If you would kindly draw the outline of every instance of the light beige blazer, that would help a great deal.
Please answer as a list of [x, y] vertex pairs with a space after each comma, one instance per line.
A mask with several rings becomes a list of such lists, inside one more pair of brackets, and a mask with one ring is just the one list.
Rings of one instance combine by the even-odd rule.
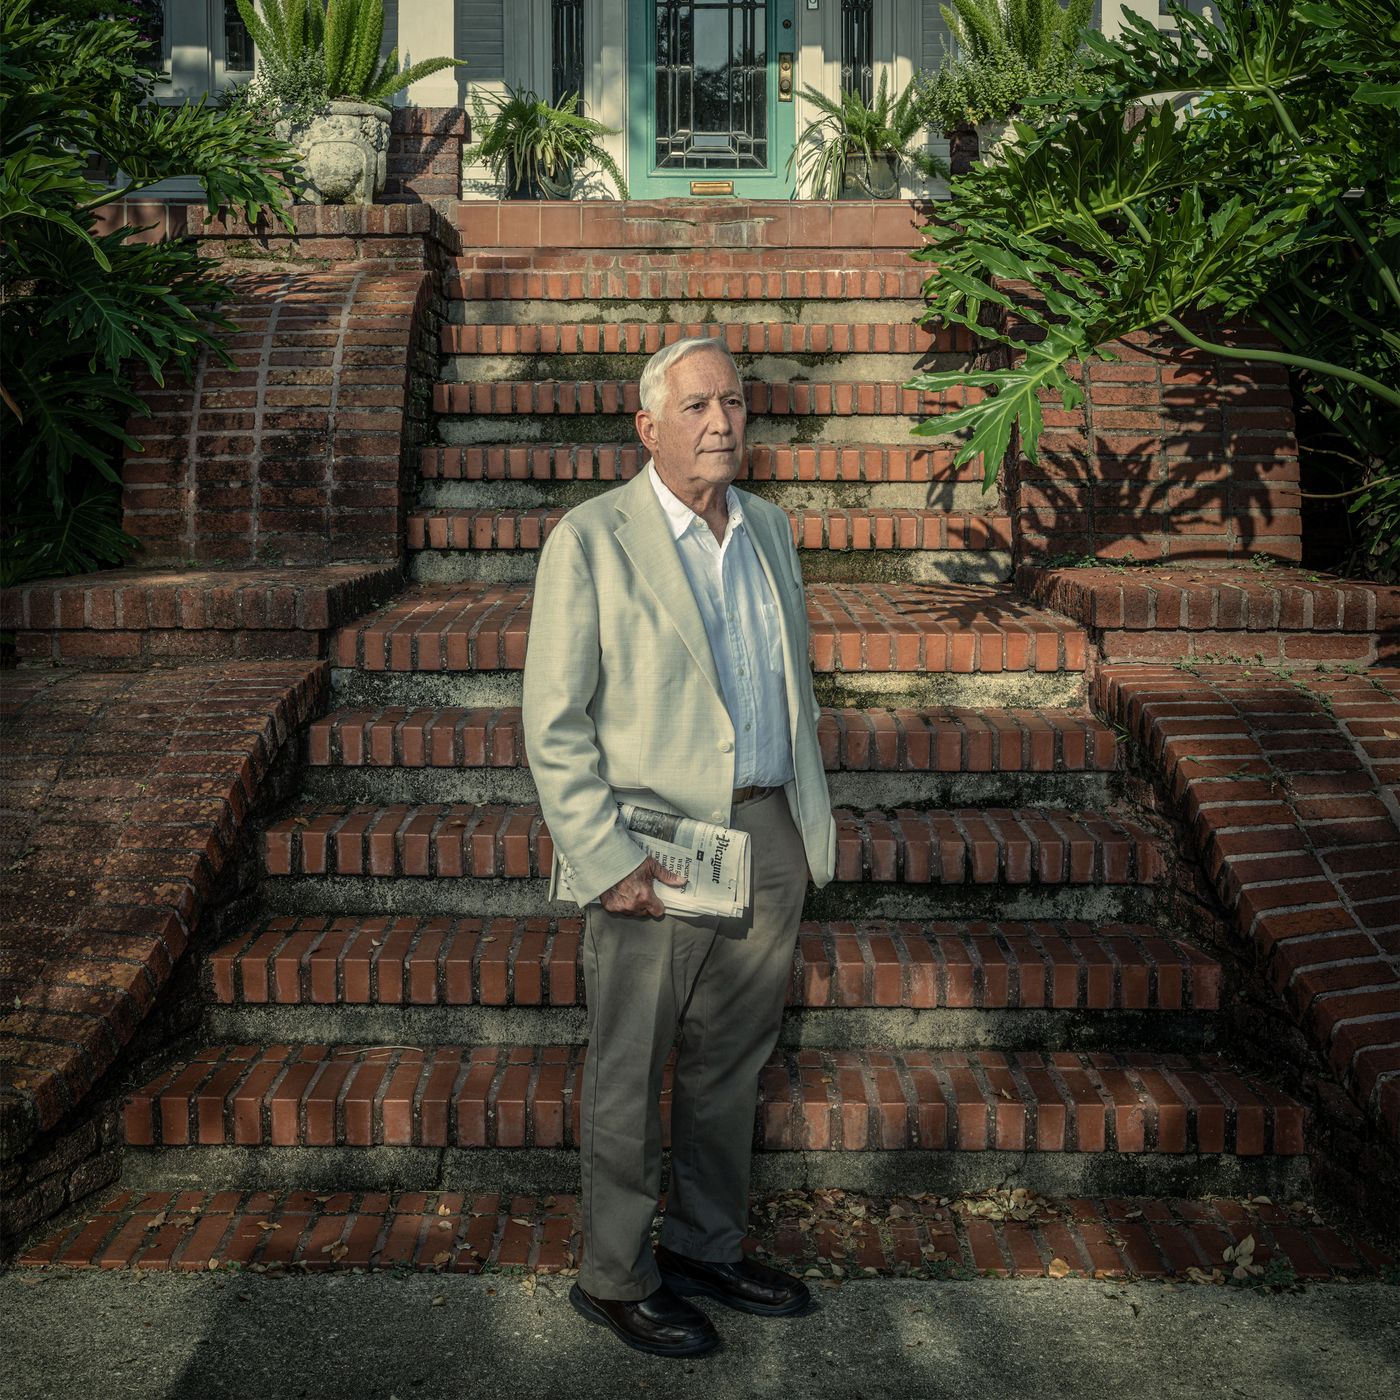
[[[546, 540], [539, 560], [524, 676], [523, 722], [526, 751], [555, 849], [549, 897], [558, 897], [560, 853], [575, 871], [581, 905], [634, 871], [644, 855], [620, 821], [620, 798], [709, 821], [728, 822], [734, 781], [735, 738], [705, 629], [664, 513], [644, 470], [631, 481], [568, 511]], [[812, 687], [807, 617], [800, 568], [787, 516], [780, 507], [744, 491], [744, 519], [780, 613], [794, 777], [785, 787], [789, 808], [803, 840], [812, 880], [820, 888], [834, 874], [836, 833], [816, 731], [819, 709]]]

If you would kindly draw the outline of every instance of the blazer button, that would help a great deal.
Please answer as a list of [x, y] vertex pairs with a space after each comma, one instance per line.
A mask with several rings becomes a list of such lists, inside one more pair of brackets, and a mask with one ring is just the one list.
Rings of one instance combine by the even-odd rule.
[[733, 744], [728, 741], [722, 741], [717, 745], [719, 752], [723, 753], [727, 753], [731, 752], [733, 748]]

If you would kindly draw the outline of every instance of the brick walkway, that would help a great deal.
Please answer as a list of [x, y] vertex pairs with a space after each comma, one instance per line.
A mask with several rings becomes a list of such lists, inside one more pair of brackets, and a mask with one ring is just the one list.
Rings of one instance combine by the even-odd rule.
[[[749, 1245], [784, 1267], [834, 1280], [885, 1275], [925, 1278], [1003, 1277], [1172, 1278], [1222, 1283], [1236, 1266], [1224, 1253], [1253, 1238], [1239, 1260], [1255, 1269], [1234, 1282], [1274, 1284], [1362, 1277], [1394, 1265], [1388, 1256], [1331, 1228], [1301, 1202], [1284, 1205], [1265, 1200], [1107, 1199], [1049, 1200], [1022, 1192], [992, 1192], [954, 1199], [927, 1196], [875, 1199], [850, 1193], [814, 1191], [754, 1201]], [[269, 1273], [400, 1268], [468, 1273], [499, 1267], [548, 1273], [575, 1270], [582, 1250], [573, 1195], [503, 1197], [497, 1193], [273, 1192], [119, 1191], [85, 1222], [56, 1231], [20, 1256], [19, 1266], [200, 1271], [238, 1267]]]

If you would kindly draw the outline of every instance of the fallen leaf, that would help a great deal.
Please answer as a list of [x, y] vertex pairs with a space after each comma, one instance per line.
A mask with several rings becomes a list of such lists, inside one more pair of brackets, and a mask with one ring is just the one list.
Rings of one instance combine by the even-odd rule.
[[155, 1229], [165, 1224], [167, 1220], [167, 1212], [163, 1210], [151, 1218], [146, 1228], [149, 1229]]
[[219, 1266], [217, 1258], [210, 1258], [207, 1265], [208, 1271], [216, 1271]]
[[1052, 1259], [1047, 1267], [1047, 1275], [1052, 1278], [1057, 1279], [1065, 1278], [1071, 1271], [1068, 1262], [1057, 1256]]
[[440, 1267], [444, 1266], [451, 1261], [452, 1255], [450, 1251], [443, 1250], [434, 1255], [433, 1260], [434, 1265]]
[[441, 1216], [446, 1216], [452, 1214], [450, 1207], [445, 1203], [440, 1203], [437, 1209], [437, 1214]]
[[277, 1223], [263, 1222], [258, 1222], [259, 1228], [265, 1232], [275, 1231], [283, 1228], [281, 1224]]
[[431, 1306], [437, 1307], [445, 1305], [445, 1299], [444, 1295], [435, 1295], [431, 1301]]

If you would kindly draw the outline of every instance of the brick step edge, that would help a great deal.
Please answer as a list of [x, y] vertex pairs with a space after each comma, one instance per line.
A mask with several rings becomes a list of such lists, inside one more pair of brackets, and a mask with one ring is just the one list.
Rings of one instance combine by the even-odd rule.
[[[875, 921], [801, 924], [787, 1000], [791, 1006], [1209, 1011], [1218, 1008], [1221, 970], [1216, 961], [1194, 947], [1162, 936], [1151, 926], [1047, 921], [966, 924]], [[581, 919], [487, 919], [291, 916], [268, 920], [215, 950], [209, 961], [209, 1000], [221, 1005], [395, 1005], [582, 1006]]]
[[1053, 569], [1025, 564], [1017, 570], [1017, 587], [1036, 602], [1069, 616], [1100, 632], [1272, 632], [1366, 633], [1400, 628], [1400, 589], [1282, 566], [1251, 568]]
[[395, 592], [402, 580], [399, 566], [388, 564], [335, 564], [244, 569], [115, 569], [19, 584], [0, 591], [0, 628], [120, 631], [124, 632], [234, 630], [325, 631], [379, 605]]
[[450, 300], [651, 300], [666, 299], [784, 300], [797, 299], [845, 300], [919, 299], [928, 272], [916, 267], [841, 269], [732, 269], [705, 271], [671, 267], [642, 270], [603, 269], [475, 268], [459, 266], [446, 279], [446, 292]]
[[[802, 550], [859, 551], [908, 550], [951, 551], [1009, 551], [1012, 546], [1010, 516], [914, 508], [837, 508], [788, 511], [795, 543]], [[408, 550], [537, 551], [565, 514], [567, 507], [503, 508], [420, 508], [407, 517], [406, 546]]]
[[[836, 881], [914, 884], [1152, 884], [1166, 870], [1166, 855], [1155, 835], [1132, 820], [1095, 813], [1044, 809], [970, 808], [895, 812], [837, 810]], [[317, 807], [269, 825], [263, 837], [264, 874], [271, 876], [463, 877], [517, 879], [549, 876], [553, 846], [538, 805], [432, 803]]]
[[[956, 674], [1019, 672], [1084, 672], [1088, 664], [1088, 636], [1076, 624], [1026, 604], [1007, 589], [996, 585], [813, 583], [806, 586], [812, 665], [817, 672], [948, 672]], [[385, 607], [340, 630], [333, 639], [336, 665], [373, 671], [422, 671], [519, 670], [524, 664], [533, 591], [531, 584], [466, 583], [411, 586]]]
[[[986, 394], [980, 387], [968, 385], [937, 391], [907, 389], [896, 383], [850, 382], [807, 382], [773, 383], [750, 380], [743, 384], [750, 414], [807, 416], [933, 415], [952, 411], [983, 400]], [[542, 380], [537, 381], [437, 382], [433, 388], [432, 412], [445, 415], [578, 414], [634, 414], [640, 406], [637, 380], [602, 380], [570, 381]]]
[[[954, 468], [954, 449], [932, 446], [905, 447], [876, 444], [836, 446], [775, 445], [755, 444], [748, 449], [746, 466], [739, 479], [741, 483], [771, 481], [891, 483], [969, 482], [982, 480], [981, 468], [975, 461]], [[423, 448], [420, 467], [422, 478], [436, 480], [571, 480], [611, 482], [629, 479], [648, 461], [648, 453], [634, 444], [527, 444], [503, 443], [466, 446], [433, 445]]]
[[493, 324], [449, 324], [442, 329], [439, 346], [444, 355], [611, 354], [649, 354], [685, 338], [718, 338], [733, 354], [854, 353], [909, 353], [970, 351], [975, 343], [961, 327], [925, 327], [911, 322], [852, 323], [845, 321], [822, 324], [771, 322], [739, 323], [693, 322], [566, 323], [537, 325]]
[[[1064, 710], [862, 709], [825, 707], [816, 726], [827, 771], [923, 773], [1062, 772], [1111, 772], [1121, 768], [1118, 734], [1090, 714]], [[520, 707], [492, 707], [392, 708], [336, 711], [311, 723], [307, 759], [312, 766], [383, 767], [527, 767]]]
[[[1004, 1193], [952, 1198], [898, 1197], [888, 1200], [843, 1192], [786, 1192], [780, 1197], [753, 1199], [746, 1251], [834, 1288], [843, 1281], [875, 1276], [952, 1279], [986, 1276], [1166, 1279], [1225, 1283], [1236, 1266], [1224, 1253], [1252, 1237], [1251, 1261], [1262, 1269], [1242, 1282], [1268, 1285], [1372, 1276], [1393, 1267], [1392, 1259], [1365, 1240], [1348, 1239], [1300, 1201], [1284, 1206], [1262, 1200], [1125, 1198], [1055, 1200]], [[505, 1269], [572, 1276], [583, 1253], [576, 1196], [504, 1196], [498, 1193], [400, 1192], [123, 1191], [112, 1196], [87, 1219], [54, 1232], [20, 1253], [17, 1266], [267, 1274], [409, 1270], [469, 1274]], [[1008, 1207], [1029, 1213], [1029, 1219], [1008, 1218]]]
[[[766, 1151], [946, 1150], [1180, 1155], [1189, 1153], [1294, 1156], [1304, 1151], [1305, 1109], [1286, 1095], [1235, 1070], [1221, 1057], [1126, 1053], [795, 1050], [778, 1052], [761, 1071], [755, 1140]], [[209, 1045], [131, 1093], [123, 1106], [124, 1139], [128, 1146], [215, 1145], [545, 1149], [576, 1148], [585, 1046], [407, 1048], [354, 1045]], [[670, 1067], [662, 1088], [663, 1146], [669, 1137]]]

